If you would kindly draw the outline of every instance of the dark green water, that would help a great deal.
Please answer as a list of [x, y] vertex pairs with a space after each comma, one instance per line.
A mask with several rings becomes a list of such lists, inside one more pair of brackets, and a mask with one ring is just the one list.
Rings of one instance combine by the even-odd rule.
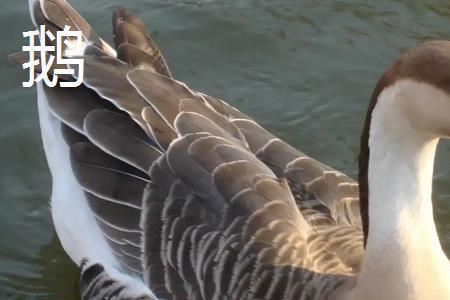
[[[110, 20], [112, 4], [121, 4], [137, 12], [151, 28], [154, 38], [159, 44], [177, 78], [197, 89], [227, 100], [280, 136], [314, 157], [355, 177], [357, 170], [356, 158], [360, 130], [369, 96], [378, 76], [401, 52], [424, 41], [434, 39], [450, 39], [450, 1], [394, 1], [378, 0], [317, 1], [295, 0], [186, 1], [124, 0], [120, 2], [105, 0], [72, 0], [71, 2], [107, 40], [111, 40]], [[48, 202], [51, 184], [40, 141], [34, 89], [22, 89], [20, 82], [24, 79], [16, 67], [9, 64], [6, 59], [7, 54], [21, 49], [21, 32], [32, 29], [25, 1], [5, 1], [0, 11], [2, 44], [1, 48], [0, 99], [0, 299], [21, 299], [66, 300], [77, 299], [77, 270], [62, 250], [52, 227]], [[450, 252], [450, 143], [442, 143], [439, 147], [435, 176], [434, 195], [436, 216], [443, 245]]]

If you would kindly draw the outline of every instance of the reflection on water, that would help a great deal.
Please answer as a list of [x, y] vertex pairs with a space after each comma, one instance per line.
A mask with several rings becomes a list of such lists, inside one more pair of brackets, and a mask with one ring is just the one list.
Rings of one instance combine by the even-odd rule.
[[[310, 0], [243, 0], [239, 1], [217, 0], [159, 0], [118, 0], [113, 3], [109, 0], [70, 0], [94, 26], [100, 34], [111, 40], [110, 24], [111, 6], [119, 2], [135, 11], [151, 26], [152, 33], [164, 52], [177, 78], [197, 89], [225, 99], [253, 117], [281, 137], [311, 155], [355, 177], [359, 134], [369, 96], [378, 76], [399, 53], [424, 41], [432, 39], [450, 39], [450, 2], [443, 0], [430, 1], [354, 0], [329, 1], [322, 5]], [[55, 237], [50, 218], [48, 203], [50, 181], [40, 143], [34, 91], [20, 88], [21, 73], [4, 59], [0, 63], [3, 71], [0, 75], [0, 182], [0, 299], [43, 299], [48, 300], [77, 299], [77, 270], [64, 253]], [[435, 209], [440, 235], [445, 248], [450, 254], [450, 143], [442, 143], [439, 148], [435, 179]], [[0, 27], [2, 38], [1, 57], [20, 49], [20, 32], [33, 28], [28, 20], [26, 1], [15, 1], [3, 6], [0, 13], [4, 26]]]
[[49, 243], [39, 248], [35, 258], [24, 262], [28, 265], [32, 265], [41, 266], [36, 274], [26, 277], [22, 274], [15, 274], [8, 276], [4, 291], [0, 290], [0, 299], [26, 299], [30, 298], [45, 299], [56, 299], [73, 300], [78, 299], [78, 283], [76, 279], [78, 272], [76, 267], [65, 254], [55, 234]]

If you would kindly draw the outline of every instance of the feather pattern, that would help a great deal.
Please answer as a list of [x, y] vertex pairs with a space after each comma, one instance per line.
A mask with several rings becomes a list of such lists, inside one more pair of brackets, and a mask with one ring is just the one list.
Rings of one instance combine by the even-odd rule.
[[[70, 148], [73, 174], [86, 196], [89, 206], [117, 261], [117, 265], [107, 266], [86, 258], [81, 267], [81, 299], [193, 299], [328, 299], [334, 292], [354, 279], [360, 268], [363, 246], [357, 184], [345, 175], [309, 157], [276, 137], [243, 113], [221, 100], [195, 91], [173, 78], [161, 53], [149, 36], [142, 22], [124, 9], [116, 9], [113, 19], [117, 57], [92, 30], [90, 26], [63, 0], [36, 0], [32, 6], [36, 22], [48, 22], [60, 28], [67, 24], [80, 29], [88, 41], [94, 41], [85, 51], [85, 74], [82, 87], [74, 89], [55, 88], [46, 90], [50, 111], [63, 125], [67, 144]], [[133, 296], [132, 288], [115, 273], [130, 275], [127, 279], [145, 283], [153, 291]]]
[[114, 11], [113, 18], [113, 28], [115, 40], [115, 44], [118, 52], [118, 58], [126, 62], [133, 67], [137, 67], [146, 68], [154, 72], [168, 77], [172, 77], [171, 73], [160, 51], [147, 32], [146, 27], [139, 18], [122, 8], [119, 8]]

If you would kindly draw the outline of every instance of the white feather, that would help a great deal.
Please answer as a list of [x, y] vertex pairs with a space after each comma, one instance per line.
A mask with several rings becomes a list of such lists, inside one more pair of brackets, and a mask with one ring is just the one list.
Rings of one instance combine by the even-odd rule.
[[117, 263], [110, 250], [101, 232], [89, 207], [86, 199], [72, 172], [70, 161], [70, 154], [69, 149], [62, 136], [61, 129], [61, 122], [50, 113], [47, 103], [46, 97], [43, 91], [42, 83], [39, 83], [37, 88], [38, 98], [39, 119], [43, 144], [47, 160], [52, 176], [53, 183], [52, 188], [52, 197], [51, 201], [53, 221], [58, 235], [64, 248], [74, 262], [79, 265], [82, 259], [89, 256], [111, 265]]
[[416, 102], [421, 102], [425, 99], [448, 99], [447, 94], [430, 85], [408, 80], [403, 80], [385, 89], [380, 95], [372, 115], [369, 143], [370, 148], [369, 167], [369, 234], [361, 272], [352, 299], [393, 299], [393, 294], [398, 299], [450, 299], [450, 286], [447, 281], [450, 276], [450, 264], [441, 247], [434, 222], [431, 195], [434, 158], [438, 140], [436, 136], [417, 129], [414, 125], [418, 122], [417, 118], [410, 120], [412, 107], [417, 107]]
[[43, 89], [42, 82], [37, 86], [39, 119], [43, 144], [47, 160], [52, 176], [52, 182], [51, 211], [55, 229], [65, 251], [76, 264], [80, 265], [83, 259], [87, 259], [91, 263], [101, 263], [112, 278], [119, 281], [128, 287], [127, 291], [137, 295], [144, 293], [151, 293], [147, 286], [139, 279], [122, 272], [118, 262], [114, 256], [99, 227], [83, 193], [72, 172], [69, 149], [64, 140], [61, 131], [61, 122], [50, 113]]

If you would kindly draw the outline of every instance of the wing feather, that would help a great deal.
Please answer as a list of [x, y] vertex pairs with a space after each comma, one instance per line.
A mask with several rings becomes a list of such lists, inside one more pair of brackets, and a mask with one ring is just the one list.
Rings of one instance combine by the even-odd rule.
[[124, 163], [106, 154], [89, 142], [82, 142], [71, 146], [71, 158], [73, 171], [79, 183], [83, 189], [95, 195], [107, 200], [127, 206], [140, 209], [142, 200], [142, 192], [149, 181], [146, 175], [142, 174], [135, 169]]
[[[157, 147], [149, 138], [141, 128], [127, 116], [106, 110], [102, 109], [97, 109], [90, 112], [84, 119], [84, 129], [89, 139], [97, 146], [111, 155], [118, 158], [122, 161], [126, 162], [145, 173], [149, 171], [151, 165], [161, 154]], [[119, 143], [116, 141], [122, 141]]]
[[149, 35], [142, 21], [134, 15], [122, 8], [114, 9], [113, 20], [113, 27], [116, 47], [118, 52], [118, 58], [126, 62], [130, 65], [134, 67], [148, 68], [150, 70], [168, 77], [172, 77], [171, 73], [159, 49]]
[[87, 21], [73, 8], [64, 0], [40, 0], [40, 7], [44, 16], [47, 21], [52, 23], [61, 30], [66, 26], [70, 26], [70, 30], [80, 31], [86, 44], [91, 44], [104, 50], [111, 55], [115, 56], [115, 51], [97, 35]]
[[305, 299], [313, 295], [326, 296], [356, 273], [361, 260], [362, 248], [357, 185], [345, 175], [316, 161], [274, 136], [243, 113], [221, 100], [195, 91], [173, 78], [160, 51], [151, 39], [141, 21], [123, 9], [117, 9], [114, 14], [113, 23], [118, 56], [106, 46], [86, 22], [63, 0], [42, 0], [33, 12], [37, 23], [47, 22], [53, 31], [68, 24], [81, 30], [86, 40], [93, 43], [85, 49], [85, 74], [82, 88], [70, 90], [57, 89], [46, 91], [53, 114], [62, 122], [65, 138], [71, 150], [72, 171], [86, 194], [89, 205], [113, 251], [123, 267], [143, 278], [159, 297], [177, 299]]

